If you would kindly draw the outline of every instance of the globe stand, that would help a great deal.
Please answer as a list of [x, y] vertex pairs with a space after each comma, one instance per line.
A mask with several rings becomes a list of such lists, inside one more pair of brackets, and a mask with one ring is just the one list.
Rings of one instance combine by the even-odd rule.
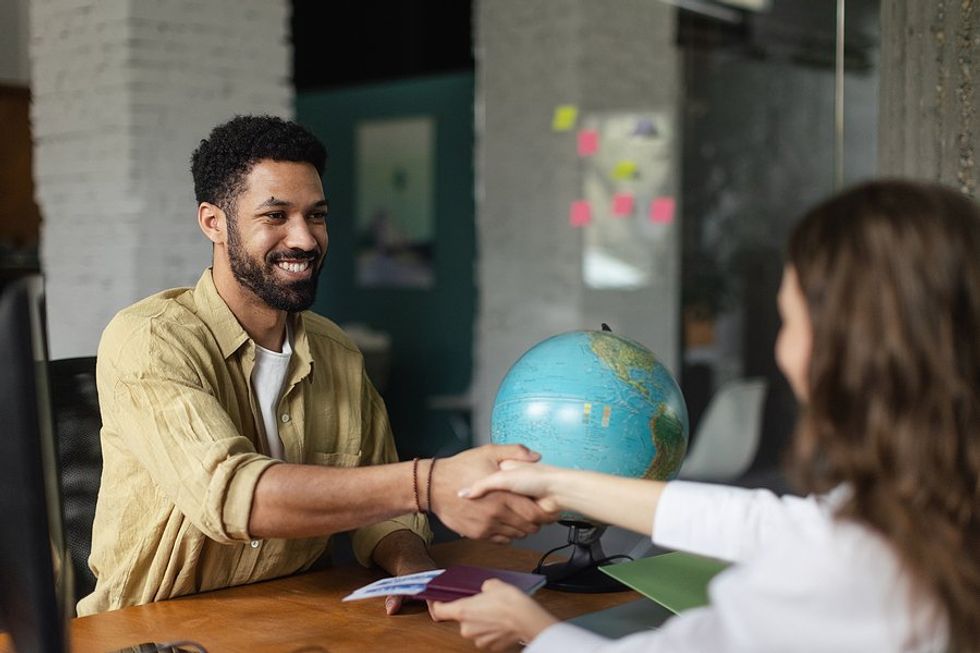
[[[567, 561], [543, 565], [540, 561], [533, 571], [544, 575], [547, 579], [546, 588], [579, 593], [601, 593], [625, 591], [629, 588], [603, 573], [598, 566], [611, 560], [603, 551], [600, 538], [607, 528], [582, 521], [559, 520], [560, 524], [568, 527], [568, 546], [572, 547], [572, 553]], [[627, 556], [612, 556], [618, 558]]]

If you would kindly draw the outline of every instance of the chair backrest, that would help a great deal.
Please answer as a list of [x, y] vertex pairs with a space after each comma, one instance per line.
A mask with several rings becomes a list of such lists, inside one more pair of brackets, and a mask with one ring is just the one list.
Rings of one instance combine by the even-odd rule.
[[798, 414], [797, 401], [790, 386], [782, 374], [774, 373], [768, 379], [768, 387], [763, 408], [760, 434], [755, 457], [748, 469], [742, 476], [734, 480], [734, 484], [751, 488], [767, 488], [779, 494], [796, 494], [797, 490], [787, 476], [784, 467], [785, 458], [791, 444]]
[[767, 381], [763, 378], [745, 378], [730, 382], [722, 386], [711, 400], [701, 418], [692, 448], [680, 471], [679, 478], [692, 480], [730, 482], [743, 474], [753, 462], [759, 444], [764, 401], [767, 389]]
[[58, 442], [65, 537], [74, 569], [76, 602], [94, 589], [95, 579], [88, 566], [88, 558], [91, 550], [92, 528], [102, 469], [102, 456], [100, 440], [101, 421], [95, 377], [96, 357], [50, 360], [48, 368], [51, 399]]

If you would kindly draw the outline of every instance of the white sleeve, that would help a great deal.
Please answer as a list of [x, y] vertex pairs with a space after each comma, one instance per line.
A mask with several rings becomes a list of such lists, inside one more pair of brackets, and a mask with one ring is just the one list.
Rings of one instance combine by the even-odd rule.
[[812, 524], [825, 522], [829, 515], [829, 509], [824, 501], [813, 496], [805, 498], [790, 496], [778, 497], [769, 490], [755, 490], [703, 483], [680, 481], [673, 481], [668, 483], [662, 492], [654, 519], [652, 539], [657, 545], [737, 562], [747, 559], [775, 538], [794, 531], [805, 530]]
[[613, 641], [583, 628], [566, 623], [557, 623], [545, 629], [524, 649], [526, 653], [590, 653], [601, 650], [605, 646], [610, 645]]
[[[924, 605], [917, 612], [910, 608], [908, 587], [901, 578], [899, 564], [888, 548], [864, 529], [856, 526], [839, 528], [828, 522], [806, 535], [784, 539], [751, 562], [735, 566], [716, 577], [709, 586], [710, 606], [686, 611], [666, 621], [659, 629], [638, 633], [619, 640], [608, 640], [564, 623], [544, 630], [528, 649], [529, 653], [781, 653], [803, 649], [811, 653], [850, 651], [944, 650], [945, 633], [930, 630], [924, 616], [932, 615]], [[910, 641], [917, 641], [920, 645], [909, 648]]]
[[726, 653], [729, 649], [725, 648], [722, 631], [715, 627], [709, 615], [690, 622], [682, 628], [669, 629], [665, 628], [680, 618], [674, 617], [659, 629], [637, 633], [617, 640], [611, 640], [579, 627], [564, 623], [553, 625], [545, 630], [525, 649], [527, 653]]

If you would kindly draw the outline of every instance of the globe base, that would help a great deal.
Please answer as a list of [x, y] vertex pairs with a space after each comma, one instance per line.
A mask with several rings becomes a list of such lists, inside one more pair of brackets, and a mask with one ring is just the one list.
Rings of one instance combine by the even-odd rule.
[[[543, 574], [547, 579], [546, 587], [555, 590], [580, 593], [603, 593], [625, 591], [629, 588], [601, 571], [598, 566], [626, 556], [606, 556], [602, 548], [600, 539], [606, 528], [583, 521], [560, 520], [559, 523], [569, 528], [568, 544], [560, 548], [571, 547], [571, 555], [567, 561], [548, 564], [539, 563], [533, 572]], [[547, 557], [553, 550], [543, 557]]]

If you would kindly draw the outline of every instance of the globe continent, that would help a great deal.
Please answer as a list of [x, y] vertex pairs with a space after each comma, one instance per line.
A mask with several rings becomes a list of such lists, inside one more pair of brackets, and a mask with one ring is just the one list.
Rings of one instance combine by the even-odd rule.
[[491, 416], [491, 440], [496, 443], [521, 443], [541, 453], [543, 463], [570, 468], [591, 470], [622, 476], [666, 480], [676, 476], [685, 454], [688, 440], [688, 417], [684, 400], [676, 381], [650, 350], [629, 339], [605, 331], [575, 331], [551, 337], [534, 346], [513, 365], [500, 385]]

